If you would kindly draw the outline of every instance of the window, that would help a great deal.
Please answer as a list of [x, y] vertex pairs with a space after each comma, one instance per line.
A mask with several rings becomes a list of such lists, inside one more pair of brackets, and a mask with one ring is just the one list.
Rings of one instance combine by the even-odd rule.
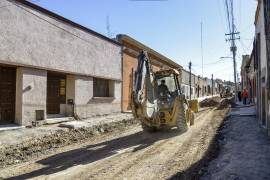
[[94, 78], [93, 81], [93, 96], [96, 97], [114, 97], [114, 81], [103, 79], [98, 78]]
[[177, 90], [176, 83], [174, 77], [174, 75], [172, 74], [168, 76], [158, 77], [157, 80], [158, 86], [161, 85], [161, 81], [163, 80], [165, 81], [165, 85], [167, 86], [169, 91], [171, 92], [175, 92], [173, 91]]
[[60, 79], [60, 94], [61, 96], [65, 96], [66, 94], [66, 80], [64, 79]]

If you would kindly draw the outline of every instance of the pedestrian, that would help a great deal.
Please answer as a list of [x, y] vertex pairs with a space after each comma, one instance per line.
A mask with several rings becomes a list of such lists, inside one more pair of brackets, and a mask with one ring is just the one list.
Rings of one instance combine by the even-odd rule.
[[238, 91], [238, 99], [240, 103], [242, 100], [242, 95], [241, 91]]
[[247, 104], [248, 92], [245, 88], [242, 93], [243, 100], [243, 104], [247, 105], [245, 104]]

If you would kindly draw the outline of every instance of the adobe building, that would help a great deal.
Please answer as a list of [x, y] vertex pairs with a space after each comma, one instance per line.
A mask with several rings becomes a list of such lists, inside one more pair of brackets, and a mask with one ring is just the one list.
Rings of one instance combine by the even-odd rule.
[[197, 85], [197, 97], [203, 97], [204, 95], [204, 82], [202, 77], [201, 76], [197, 76], [196, 87]]
[[242, 55], [241, 71], [240, 73], [241, 75], [241, 89], [244, 89], [249, 90], [249, 87], [250, 83], [249, 85], [248, 73], [247, 68], [250, 64], [250, 60], [251, 60], [249, 55]]
[[27, 1], [17, 0], [1, 0], [0, 5], [0, 72], [0, 124], [15, 123], [27, 126], [49, 118], [71, 116], [75, 114], [81, 118], [85, 118], [93, 116], [121, 112], [122, 73], [121, 60], [121, 46], [119, 43], [65, 18]]
[[262, 0], [258, 0], [258, 2], [255, 17], [255, 56], [255, 68], [257, 80], [256, 83], [257, 83], [257, 87], [256, 91], [258, 95], [257, 98], [257, 102], [256, 106], [260, 124], [264, 127], [270, 129], [270, 124], [268, 120], [269, 110], [268, 92], [269, 90], [267, 87], [267, 78], [268, 74], [267, 67], [267, 52], [266, 45], [265, 24], [265, 14], [264, 10], [265, 8], [264, 3]]
[[197, 76], [192, 73], [191, 74], [191, 93], [190, 90], [190, 82], [189, 84], [190, 76], [190, 72], [184, 69], [182, 71], [182, 77], [181, 88], [182, 92], [188, 100], [191, 94], [191, 99], [193, 99], [197, 97], [197, 91], [196, 82]]
[[150, 60], [150, 61], [153, 66], [153, 71], [158, 70], [162, 68], [172, 68], [180, 70], [183, 67], [176, 63], [172, 60], [164, 56], [152, 49], [138, 41], [127, 35], [122, 34], [118, 34], [116, 38], [118, 42], [122, 43], [122, 65], [123, 69], [122, 74], [123, 79], [122, 86], [123, 84], [122, 91], [122, 112], [127, 112], [131, 111], [131, 94], [133, 87], [133, 75], [138, 63], [137, 57], [142, 50], [146, 50], [148, 53]]

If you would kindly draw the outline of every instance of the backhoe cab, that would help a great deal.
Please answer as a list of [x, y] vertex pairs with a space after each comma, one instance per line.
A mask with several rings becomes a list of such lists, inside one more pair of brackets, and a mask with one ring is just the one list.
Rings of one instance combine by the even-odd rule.
[[147, 53], [148, 52], [142, 51], [138, 57], [138, 64], [137, 69], [135, 72], [134, 82], [131, 101], [133, 115], [140, 120], [142, 125], [143, 129], [149, 131], [175, 127], [182, 132], [187, 130], [189, 125], [192, 125], [194, 121], [194, 114], [189, 108], [188, 103], [185, 98], [181, 93], [180, 85], [179, 81], [180, 75], [179, 71], [172, 69], [161, 70], [154, 72], [151, 67], [151, 65]]

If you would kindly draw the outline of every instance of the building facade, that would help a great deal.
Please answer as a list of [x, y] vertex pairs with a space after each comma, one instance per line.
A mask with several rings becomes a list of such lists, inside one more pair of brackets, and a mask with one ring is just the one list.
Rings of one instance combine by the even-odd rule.
[[267, 77], [268, 72], [267, 71], [267, 55], [266, 46], [265, 25], [265, 19], [264, 6], [264, 2], [261, 0], [259, 0], [256, 12], [255, 21], [255, 43], [254, 52], [255, 58], [254, 56], [255, 64], [255, 69], [257, 73], [256, 75], [257, 79], [256, 83], [257, 89], [256, 88], [257, 96], [257, 106], [256, 104], [259, 120], [261, 125], [266, 128], [269, 124], [267, 119], [269, 119], [268, 116], [269, 107], [268, 98]]
[[250, 87], [248, 72], [248, 68], [250, 64], [250, 60], [251, 60], [249, 55], [242, 55], [242, 59], [241, 70], [240, 75], [241, 73], [241, 89], [245, 89], [249, 91]]
[[257, 100], [256, 99], [257, 95], [256, 90], [256, 71], [254, 67], [254, 50], [253, 50], [251, 55], [244, 55], [243, 58], [241, 68], [241, 89], [245, 89], [247, 90], [249, 95], [249, 99], [250, 103], [256, 103]]
[[198, 81], [197, 83], [198, 79], [197, 76], [192, 73], [191, 74], [191, 89], [190, 86], [190, 72], [184, 69], [182, 70], [182, 74], [181, 89], [183, 94], [185, 95], [186, 99], [189, 99], [191, 95], [191, 99], [197, 98], [197, 94], [198, 88], [197, 90], [198, 86], [197, 88]]
[[47, 118], [63, 116], [71, 116], [75, 114], [80, 118], [85, 118], [97, 115], [108, 114], [121, 111], [122, 72], [121, 59], [121, 44], [95, 32], [27, 1], [11, 0], [2, 0], [0, 3], [1, 8], [0, 15], [0, 92], [0, 124], [13, 123], [29, 126], [39, 121], [46, 120]]
[[154, 71], [164, 68], [164, 69], [169, 68], [180, 70], [182, 69], [182, 66], [181, 66], [170, 59], [164, 56], [152, 49], [131, 37], [127, 35], [122, 34], [118, 34], [116, 38], [118, 42], [122, 44], [122, 63], [123, 69], [122, 73], [123, 78], [122, 95], [122, 112], [127, 112], [131, 111], [131, 95], [133, 87], [133, 81], [134, 73], [137, 67], [138, 61], [137, 57], [142, 50], [147, 50], [148, 54], [152, 67]]

